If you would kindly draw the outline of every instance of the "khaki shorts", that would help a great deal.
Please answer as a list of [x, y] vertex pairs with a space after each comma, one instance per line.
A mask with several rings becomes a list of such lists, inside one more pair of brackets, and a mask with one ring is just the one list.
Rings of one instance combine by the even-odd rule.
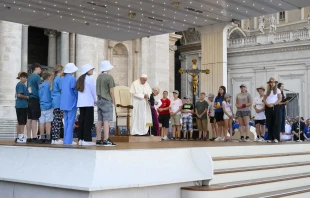
[[197, 117], [196, 122], [197, 120], [198, 131], [203, 131], [207, 132], [207, 121], [208, 123], [207, 119], [198, 119]]
[[180, 125], [180, 123], [181, 115], [174, 115], [170, 117], [171, 124], [172, 126], [175, 125]]

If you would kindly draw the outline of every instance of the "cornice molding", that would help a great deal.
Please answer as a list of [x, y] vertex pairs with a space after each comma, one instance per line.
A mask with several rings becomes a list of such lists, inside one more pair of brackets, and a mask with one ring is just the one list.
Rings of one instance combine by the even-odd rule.
[[306, 50], [310, 49], [310, 41], [302, 41], [296, 42], [298, 41], [294, 42], [277, 44], [273, 44], [257, 46], [244, 47], [236, 48], [228, 48], [227, 53], [228, 53], [228, 57], [232, 57], [238, 55], [242, 56], [247, 55], [265, 54], [272, 53], [286, 52], [291, 51], [295, 51]]
[[190, 44], [186, 45], [178, 46], [178, 49], [181, 53], [184, 52], [194, 51], [201, 50], [201, 43], [193, 43], [195, 44]]

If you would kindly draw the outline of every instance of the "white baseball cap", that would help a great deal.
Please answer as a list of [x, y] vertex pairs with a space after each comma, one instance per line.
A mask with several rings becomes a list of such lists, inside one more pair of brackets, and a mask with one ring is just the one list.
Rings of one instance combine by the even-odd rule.
[[73, 63], [69, 63], [65, 65], [64, 73], [73, 73], [77, 71], [78, 70], [78, 66], [77, 68], [76, 65]]
[[89, 71], [95, 68], [91, 65], [89, 64], [85, 64], [87, 65], [83, 65], [82, 68], [82, 75], [87, 73]]
[[100, 70], [101, 72], [106, 71], [108, 71], [114, 68], [113, 64], [112, 66], [110, 62], [111, 61], [105, 60], [101, 62], [100, 65]]

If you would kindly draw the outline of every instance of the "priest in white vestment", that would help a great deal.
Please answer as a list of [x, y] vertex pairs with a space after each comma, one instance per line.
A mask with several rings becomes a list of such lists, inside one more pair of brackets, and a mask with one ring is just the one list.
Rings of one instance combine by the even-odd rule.
[[131, 135], [146, 135], [148, 132], [150, 126], [152, 126], [152, 117], [150, 105], [148, 100], [149, 100], [151, 93], [152, 95], [152, 90], [148, 83], [146, 82], [147, 80], [147, 75], [143, 74], [140, 78], [132, 83], [131, 87], [130, 92], [132, 96], [133, 113], [131, 121], [131, 127], [130, 131]]

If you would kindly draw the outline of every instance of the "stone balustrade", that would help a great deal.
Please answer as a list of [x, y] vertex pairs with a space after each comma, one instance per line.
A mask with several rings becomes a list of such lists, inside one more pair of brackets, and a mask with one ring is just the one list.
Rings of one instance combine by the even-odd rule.
[[306, 28], [290, 32], [283, 32], [260, 35], [242, 38], [234, 39], [229, 39], [228, 42], [228, 48], [235, 48], [249, 46], [261, 45], [268, 44], [279, 43], [296, 41], [303, 40], [310, 40], [310, 26], [307, 30]]

